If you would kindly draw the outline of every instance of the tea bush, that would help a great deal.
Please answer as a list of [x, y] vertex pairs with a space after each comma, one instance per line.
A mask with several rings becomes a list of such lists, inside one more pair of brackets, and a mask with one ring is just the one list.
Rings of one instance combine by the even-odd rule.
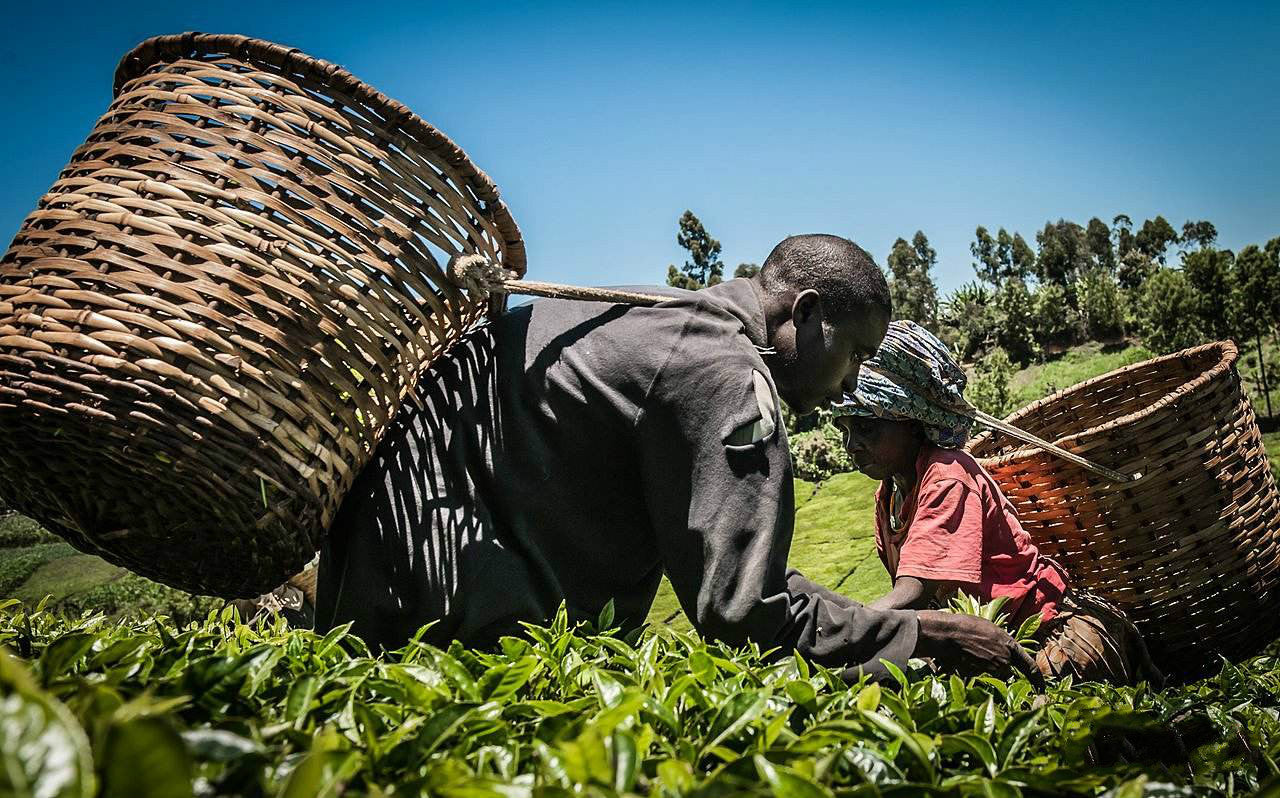
[[[180, 629], [164, 618], [127, 622], [26, 611], [11, 601], [0, 612], [0, 673], [0, 794], [54, 796], [449, 796], [453, 798], [593, 795], [705, 796], [1110, 795], [1219, 796], [1275, 789], [1280, 742], [1280, 673], [1274, 653], [1224, 668], [1215, 678], [1165, 691], [1062, 682], [1038, 696], [1026, 680], [895, 675], [894, 685], [843, 684], [835, 673], [794, 656], [769, 657], [752, 648], [736, 650], [666, 630], [624, 637], [569, 627], [563, 613], [549, 626], [502, 640], [501, 651], [444, 650], [416, 641], [378, 658], [342, 627], [326, 634], [287, 629], [279, 620], [246, 625], [225, 611]], [[595, 627], [612, 625], [608, 608]]]

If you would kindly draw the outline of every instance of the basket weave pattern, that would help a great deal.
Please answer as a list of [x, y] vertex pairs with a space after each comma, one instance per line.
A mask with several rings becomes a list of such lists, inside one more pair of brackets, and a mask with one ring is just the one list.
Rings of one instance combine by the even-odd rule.
[[423, 368], [487, 311], [450, 284], [442, 267], [455, 254], [476, 252], [521, 274], [525, 264], [519, 231], [491, 181], [442, 133], [339, 68], [282, 46], [238, 36], [187, 34], [150, 39], [125, 56], [116, 73], [114, 101], [22, 227], [0, 264], [0, 437], [8, 440], [0, 465], [0, 496], [79, 545], [140, 573], [189, 590], [247, 597], [274, 588], [311, 558], [342, 497]]
[[987, 433], [974, 439], [968, 447], [1002, 486], [1036, 545], [1067, 568], [1074, 583], [1092, 588], [1123, 607], [1142, 630], [1154, 657], [1168, 671], [1190, 676], [1215, 666], [1218, 653], [1234, 658], [1253, 654], [1280, 634], [1280, 500], [1251, 404], [1244, 394], [1235, 364], [1237, 349], [1224, 341], [1119, 369], [1032, 404], [1007, 420], [1067, 449], [1127, 473], [1143, 473], [1140, 481], [1115, 486], [1071, 463]]

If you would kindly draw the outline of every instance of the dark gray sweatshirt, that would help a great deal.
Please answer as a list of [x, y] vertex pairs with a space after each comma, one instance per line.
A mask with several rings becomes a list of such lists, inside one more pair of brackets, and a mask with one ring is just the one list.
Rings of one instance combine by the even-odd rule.
[[428, 621], [437, 621], [424, 640], [486, 646], [505, 634], [519, 634], [519, 621], [543, 622], [564, 602], [572, 620], [594, 618], [611, 598], [619, 621], [628, 629], [644, 622], [663, 573], [669, 577], [686, 614], [702, 634], [734, 644], [748, 641], [799, 652], [827, 666], [855, 666], [885, 658], [902, 665], [914, 648], [918, 625], [911, 611], [874, 611], [816, 585], [786, 568], [794, 521], [791, 462], [774, 385], [760, 351], [766, 344], [763, 309], [753, 281], [738, 279], [698, 292], [663, 291], [674, 298], [652, 308], [543, 299], [511, 310], [495, 322], [472, 332], [431, 368], [419, 386], [420, 404], [406, 403], [342, 505], [321, 558], [317, 620], [321, 628], [353, 621], [353, 631], [378, 647], [398, 647]]

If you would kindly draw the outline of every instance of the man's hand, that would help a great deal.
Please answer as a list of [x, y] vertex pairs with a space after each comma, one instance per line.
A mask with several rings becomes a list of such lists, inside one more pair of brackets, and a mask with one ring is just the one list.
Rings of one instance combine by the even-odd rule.
[[1016, 670], [1024, 675], [1040, 690], [1044, 688], [1044, 679], [1034, 661], [1011, 636], [995, 625], [977, 616], [931, 610], [917, 611], [919, 632], [915, 655], [932, 658], [940, 667], [967, 675], [991, 673], [1004, 678]]

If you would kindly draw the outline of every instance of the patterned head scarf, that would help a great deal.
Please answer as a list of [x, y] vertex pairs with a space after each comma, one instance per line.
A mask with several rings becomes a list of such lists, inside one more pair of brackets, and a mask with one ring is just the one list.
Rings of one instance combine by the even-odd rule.
[[863, 364], [855, 394], [845, 394], [844, 401], [831, 409], [835, 414], [921, 422], [930, 440], [942, 448], [960, 448], [968, 441], [974, 421], [969, 405], [962, 395], [968, 378], [944, 344], [926, 329], [908, 319], [891, 322], [884, 340], [874, 357]]

